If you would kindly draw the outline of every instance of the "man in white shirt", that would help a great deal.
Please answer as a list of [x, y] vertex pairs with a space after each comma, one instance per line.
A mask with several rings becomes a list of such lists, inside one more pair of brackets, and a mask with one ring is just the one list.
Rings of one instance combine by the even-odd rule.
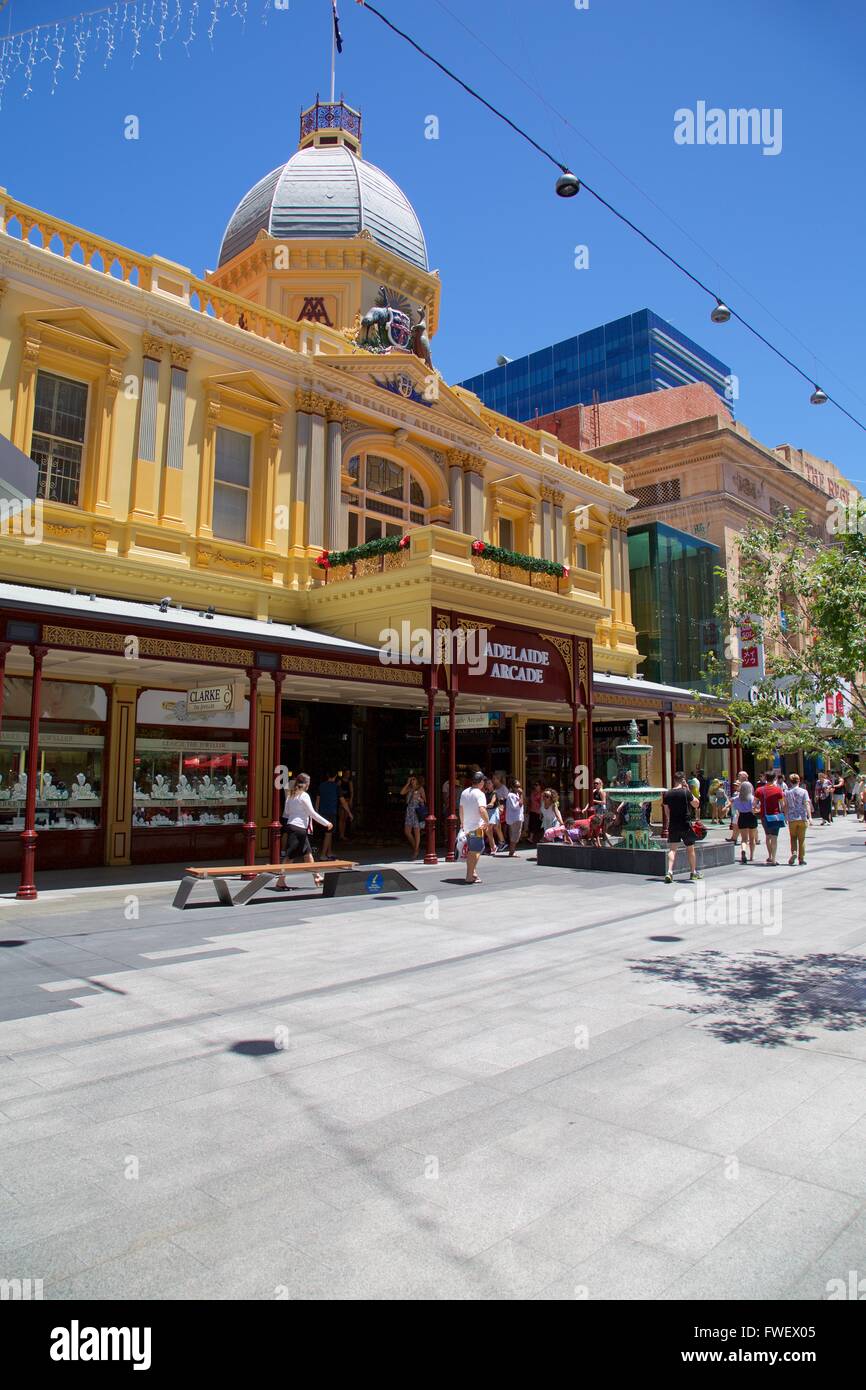
[[473, 776], [471, 784], [461, 793], [459, 805], [460, 825], [467, 838], [467, 850], [466, 863], [467, 869], [466, 882], [470, 884], [482, 882], [476, 872], [478, 860], [484, 846], [484, 830], [488, 822], [487, 804], [482, 787], [485, 779], [483, 772], [478, 771]]

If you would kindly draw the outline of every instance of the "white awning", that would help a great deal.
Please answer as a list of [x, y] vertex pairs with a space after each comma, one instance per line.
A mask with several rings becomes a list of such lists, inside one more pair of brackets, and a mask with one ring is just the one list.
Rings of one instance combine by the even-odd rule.
[[318, 648], [329, 653], [378, 656], [378, 649], [295, 625], [253, 619], [218, 613], [208, 617], [204, 611], [169, 605], [163, 613], [158, 602], [147, 603], [74, 592], [5, 583], [0, 583], [0, 608], [13, 608], [24, 614], [48, 611], [69, 618], [128, 620], [132, 625], [152, 627], [161, 632], [198, 629], [211, 635], [215, 633], [281, 645]]

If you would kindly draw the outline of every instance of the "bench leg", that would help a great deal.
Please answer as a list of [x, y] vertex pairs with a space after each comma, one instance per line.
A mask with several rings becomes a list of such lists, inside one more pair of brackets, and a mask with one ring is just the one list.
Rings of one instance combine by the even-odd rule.
[[172, 904], [173, 908], [182, 909], [185, 907], [192, 890], [195, 885], [199, 880], [193, 876], [185, 876], [182, 880], [179, 886]]
[[233, 906], [243, 905], [248, 901], [276, 875], [269, 873], [259, 873], [252, 880], [245, 883], [230, 901]]
[[211, 879], [217, 894], [219, 901], [222, 906], [232, 906], [233, 904], [231, 893], [229, 886], [225, 879], [218, 878]]

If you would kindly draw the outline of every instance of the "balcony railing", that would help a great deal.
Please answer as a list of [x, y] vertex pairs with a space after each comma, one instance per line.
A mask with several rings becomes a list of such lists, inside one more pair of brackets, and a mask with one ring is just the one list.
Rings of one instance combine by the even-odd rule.
[[[199, 314], [236, 327], [294, 350], [300, 350], [300, 332], [305, 326], [192, 275], [187, 269], [157, 256], [146, 256], [26, 205], [0, 191], [0, 232], [40, 250], [109, 278], [187, 305]], [[335, 333], [333, 341], [346, 343]]]

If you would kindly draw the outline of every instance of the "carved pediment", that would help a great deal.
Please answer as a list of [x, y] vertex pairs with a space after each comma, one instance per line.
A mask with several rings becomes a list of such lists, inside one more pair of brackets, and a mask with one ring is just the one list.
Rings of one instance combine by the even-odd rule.
[[69, 351], [89, 356], [99, 360], [124, 359], [128, 356], [128, 346], [88, 310], [79, 306], [58, 310], [31, 311], [20, 316], [26, 340], [55, 344]]
[[461, 400], [459, 396], [439, 375], [424, 364], [414, 353], [395, 351], [385, 353], [359, 352], [350, 355], [322, 354], [315, 360], [337, 370], [351, 380], [385, 391], [398, 399], [402, 397], [406, 403], [430, 411], [432, 415], [466, 424], [471, 424], [476, 432], [481, 428], [478, 416]]
[[283, 414], [288, 408], [288, 401], [273, 390], [262, 377], [253, 371], [242, 371], [214, 376], [207, 379], [205, 383], [207, 394], [212, 398], [218, 398], [227, 403], [233, 403], [245, 410], [252, 410], [270, 415]]

